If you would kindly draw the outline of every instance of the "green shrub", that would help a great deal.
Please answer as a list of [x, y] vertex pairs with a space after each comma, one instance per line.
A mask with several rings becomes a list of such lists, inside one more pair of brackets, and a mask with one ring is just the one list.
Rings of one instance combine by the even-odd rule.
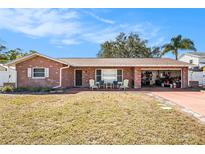
[[11, 86], [5, 86], [1, 88], [1, 91], [5, 93], [12, 92], [13, 92], [14, 88]]
[[19, 88], [15, 88], [14, 91], [17, 92], [28, 92], [30, 90], [28, 88], [24, 87], [17, 87]]
[[41, 92], [41, 87], [30, 87], [29, 90], [31, 92]]
[[42, 89], [41, 87], [41, 92], [49, 92], [54, 89], [51, 89], [53, 88], [48, 87], [43, 87]]
[[16, 92], [48, 92], [52, 90], [52, 88], [48, 87], [19, 87], [14, 90]]

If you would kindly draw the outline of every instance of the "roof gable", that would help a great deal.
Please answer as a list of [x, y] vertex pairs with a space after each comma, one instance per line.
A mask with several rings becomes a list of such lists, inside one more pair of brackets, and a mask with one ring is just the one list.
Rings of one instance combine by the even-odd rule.
[[6, 65], [10, 66], [13, 65], [20, 63], [24, 61], [26, 61], [37, 56], [38, 56], [48, 59], [58, 62], [64, 64], [69, 65], [69, 64], [65, 62], [58, 59], [55, 59], [38, 53], [33, 53], [28, 55], [17, 59], [7, 63]]

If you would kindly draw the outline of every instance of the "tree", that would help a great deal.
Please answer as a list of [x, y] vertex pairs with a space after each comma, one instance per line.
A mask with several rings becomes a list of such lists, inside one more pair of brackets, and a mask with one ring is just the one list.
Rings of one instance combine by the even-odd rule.
[[15, 48], [17, 49], [8, 50], [10, 51], [5, 52], [5, 54], [7, 58], [7, 60], [14, 60], [18, 58], [22, 57], [22, 50], [19, 48]]
[[[137, 58], [152, 57], [156, 57], [160, 56], [159, 52], [160, 53], [159, 47], [155, 47], [153, 48], [147, 47], [147, 40], [143, 40], [135, 33], [131, 33], [128, 35], [127, 35], [124, 33], [120, 33], [115, 39], [114, 41], [107, 41], [101, 44], [101, 48], [98, 54], [97, 55], [98, 57], [107, 58]], [[157, 53], [158, 51], [159, 53]]]
[[36, 53], [38, 52], [34, 50], [30, 50], [27, 52], [20, 52], [20, 54], [18, 54], [17, 58], [21, 58], [21, 57], [31, 54]]
[[6, 46], [5, 46], [1, 44], [0, 45], [0, 52], [6, 49]]
[[0, 45], [0, 63], [4, 63], [6, 60], [6, 56], [2, 51], [6, 50], [6, 46], [5, 46], [1, 44]]
[[191, 50], [196, 51], [196, 49], [193, 41], [187, 38], [182, 38], [182, 36], [180, 35], [177, 36], [172, 38], [170, 43], [163, 45], [162, 48], [163, 49], [161, 55], [163, 55], [169, 52], [173, 52], [171, 53], [175, 55], [175, 59], [178, 60], [178, 50]]
[[30, 51], [26, 52], [26, 55], [36, 53], [38, 52], [34, 50], [28, 50]]
[[18, 58], [20, 58], [29, 54], [36, 53], [38, 52], [34, 50], [30, 50], [27, 52], [23, 52], [22, 49], [18, 48], [9, 50], [8, 51], [5, 45], [4, 47], [4, 45], [0, 43], [0, 63], [5, 63], [9, 61], [14, 60]]

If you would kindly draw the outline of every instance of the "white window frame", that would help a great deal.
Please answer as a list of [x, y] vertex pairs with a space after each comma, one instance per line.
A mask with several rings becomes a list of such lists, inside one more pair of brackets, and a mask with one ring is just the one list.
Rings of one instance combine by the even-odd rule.
[[97, 81], [97, 70], [101, 70], [101, 80], [103, 80], [103, 70], [115, 70], [116, 72], [116, 82], [117, 80], [117, 76], [118, 78], [117, 71], [120, 70], [122, 71], [122, 83], [123, 81], [123, 69], [119, 69], [105, 68], [101, 69], [103, 68], [98, 68], [96, 69], [95, 70], [95, 81]]
[[[44, 67], [33, 67], [32, 70], [31, 75], [32, 73], [32, 78], [35, 79], [45, 79], [46, 77], [46, 68]], [[34, 77], [34, 69], [44, 69], [44, 77]]]

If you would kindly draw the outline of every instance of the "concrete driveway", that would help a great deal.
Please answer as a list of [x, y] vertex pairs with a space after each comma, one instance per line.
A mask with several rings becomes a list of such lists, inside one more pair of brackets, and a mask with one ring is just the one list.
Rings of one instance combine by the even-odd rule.
[[205, 117], [205, 93], [203, 92], [198, 92], [188, 91], [182, 92], [184, 91], [170, 91], [165, 92], [162, 91], [158, 92], [153, 92], [151, 93], [157, 96], [161, 97], [170, 101], [178, 105], [191, 110], [199, 114], [203, 117]]

